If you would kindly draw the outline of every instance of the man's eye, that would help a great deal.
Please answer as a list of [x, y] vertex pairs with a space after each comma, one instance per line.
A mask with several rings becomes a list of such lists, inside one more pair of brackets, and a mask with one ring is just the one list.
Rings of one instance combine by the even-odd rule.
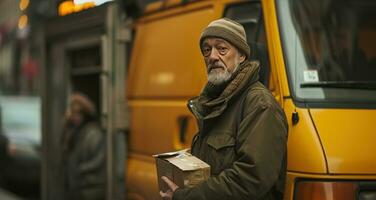
[[225, 47], [220, 47], [217, 49], [221, 52], [219, 53], [226, 53], [227, 52], [227, 48]]
[[203, 50], [203, 54], [206, 55], [210, 54], [211, 50], [210, 48], [204, 48]]

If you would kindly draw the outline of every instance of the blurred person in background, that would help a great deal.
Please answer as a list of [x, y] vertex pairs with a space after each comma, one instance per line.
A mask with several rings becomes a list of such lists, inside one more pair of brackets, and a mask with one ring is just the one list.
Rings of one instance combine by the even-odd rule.
[[66, 199], [75, 200], [98, 200], [105, 199], [106, 189], [105, 150], [105, 136], [97, 120], [95, 107], [92, 101], [84, 95], [79, 93], [75, 93], [70, 98], [66, 115], [62, 137], [62, 158], [64, 169], [64, 182]]

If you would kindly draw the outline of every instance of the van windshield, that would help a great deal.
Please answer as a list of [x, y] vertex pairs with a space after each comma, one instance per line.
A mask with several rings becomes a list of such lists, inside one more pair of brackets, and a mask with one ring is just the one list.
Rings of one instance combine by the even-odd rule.
[[376, 105], [376, 0], [279, 0], [277, 4], [278, 10], [278, 19], [280, 23], [281, 35], [286, 65], [293, 98], [298, 102], [313, 102], [326, 103], [335, 107], [339, 104], [353, 106], [353, 104]]

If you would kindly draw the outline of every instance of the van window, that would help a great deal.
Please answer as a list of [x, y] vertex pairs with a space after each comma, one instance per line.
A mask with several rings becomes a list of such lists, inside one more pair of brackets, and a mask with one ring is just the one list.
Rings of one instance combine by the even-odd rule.
[[278, 13], [287, 68], [293, 96], [297, 102], [308, 102], [315, 103], [316, 107], [321, 105], [327, 107], [345, 107], [357, 105], [363, 107], [376, 106], [376, 39], [376, 15], [374, 11], [376, 7], [376, 1], [356, 0], [341, 1], [337, 0], [282, 0], [277, 2]]
[[225, 13], [225, 17], [232, 19], [238, 22], [244, 26], [246, 33], [248, 43], [251, 49], [251, 55], [250, 59], [257, 60], [260, 62], [260, 82], [267, 86], [269, 78], [269, 60], [263, 21], [261, 4], [258, 2], [249, 2], [247, 3], [243, 3], [231, 5], [227, 7]]

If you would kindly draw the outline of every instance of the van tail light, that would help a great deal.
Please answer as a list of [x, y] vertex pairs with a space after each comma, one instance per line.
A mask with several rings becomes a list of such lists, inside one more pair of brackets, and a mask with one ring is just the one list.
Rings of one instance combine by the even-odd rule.
[[319, 181], [298, 181], [296, 186], [295, 193], [295, 200], [355, 200], [358, 196], [358, 182], [341, 182]]

